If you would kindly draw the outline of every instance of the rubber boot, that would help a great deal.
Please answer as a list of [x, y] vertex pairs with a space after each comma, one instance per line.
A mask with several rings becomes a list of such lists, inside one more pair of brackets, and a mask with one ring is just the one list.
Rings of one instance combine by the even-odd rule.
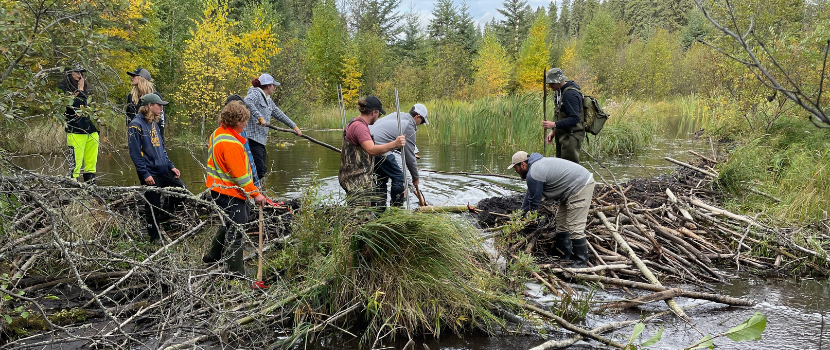
[[567, 232], [557, 232], [554, 238], [554, 256], [559, 258], [562, 260], [570, 260], [571, 256], [572, 249], [572, 245], [569, 233]]
[[391, 200], [390, 206], [395, 207], [403, 207], [404, 203], [404, 186], [397, 187], [399, 186], [391, 186], [390, 193]]
[[224, 226], [219, 228], [211, 241], [209, 252], [202, 258], [203, 263], [208, 264], [213, 264], [221, 260], [222, 254], [225, 238], [226, 230]]
[[224, 252], [226, 256], [226, 263], [228, 272], [232, 274], [234, 278], [242, 279], [246, 277], [243, 258], [244, 250], [241, 245], [231, 245], [228, 250]]
[[581, 238], [579, 239], [573, 240], [572, 247], [572, 254], [571, 256], [573, 263], [571, 266], [573, 268], [583, 268], [587, 267], [588, 259], [588, 247], [587, 238]]
[[96, 178], [96, 173], [83, 173], [83, 181], [88, 184], [91, 185], [95, 185], [96, 183], [95, 176]]

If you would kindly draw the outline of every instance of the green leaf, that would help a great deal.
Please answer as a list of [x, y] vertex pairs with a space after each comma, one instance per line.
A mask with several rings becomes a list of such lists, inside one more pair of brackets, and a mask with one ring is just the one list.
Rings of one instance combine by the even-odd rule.
[[766, 327], [767, 319], [764, 315], [757, 311], [750, 319], [726, 332], [728, 338], [736, 342], [751, 340], [759, 340]]
[[643, 323], [639, 323], [634, 326], [632, 334], [628, 343], [628, 344], [632, 344], [634, 340], [635, 339], [642, 333], [645, 328], [645, 326]]
[[25, 311], [21, 313], [20, 316], [25, 319], [26, 318], [27, 318], [29, 314], [30, 313]]
[[12, 319], [11, 316], [7, 315], [4, 314], [3, 316], [5, 319], [7, 323], [7, 324], [11, 324], [12, 323]]
[[707, 335], [699, 341], [694, 344], [698, 344], [696, 347], [692, 348], [687, 348], [687, 350], [703, 349], [704, 348], [714, 349], [714, 344], [711, 335]]
[[650, 339], [640, 345], [640, 347], [647, 347], [655, 344], [661, 340], [663, 332], [663, 326], [660, 326], [658, 332], [653, 335]]

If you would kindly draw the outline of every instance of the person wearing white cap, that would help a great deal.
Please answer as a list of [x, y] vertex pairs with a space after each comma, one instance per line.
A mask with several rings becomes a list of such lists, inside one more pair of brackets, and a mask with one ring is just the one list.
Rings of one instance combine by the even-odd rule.
[[545, 157], [538, 153], [529, 154], [523, 151], [518, 151], [512, 157], [511, 164], [507, 169], [514, 169], [527, 184], [527, 191], [523, 199], [521, 210], [525, 213], [539, 209], [542, 197], [560, 202], [555, 216], [556, 232], [554, 239], [555, 250], [553, 254], [564, 260], [571, 260], [574, 268], [587, 267], [588, 258], [587, 253], [588, 249], [585, 228], [595, 185], [593, 174], [579, 164], [561, 158]]
[[[403, 206], [405, 187], [405, 176], [402, 170], [401, 151], [397, 148], [375, 158], [375, 165], [374, 172], [376, 176], [375, 186], [377, 194], [382, 196], [382, 203], [377, 203], [376, 206], [386, 206], [387, 181], [391, 180], [390, 199], [390, 206]], [[418, 188], [419, 182], [419, 177], [415, 153], [417, 149], [416, 144], [416, 135], [419, 125], [423, 124], [430, 125], [427, 119], [428, 111], [424, 104], [415, 104], [408, 113], [401, 112], [400, 124], [407, 141], [404, 148], [406, 153], [406, 165], [412, 179], [412, 184]], [[368, 127], [376, 144], [385, 144], [393, 142], [399, 136], [398, 119], [397, 112], [393, 112], [377, 120], [374, 124]]]
[[298, 126], [286, 115], [278, 108], [271, 98], [276, 86], [281, 85], [269, 74], [265, 73], [254, 79], [244, 99], [244, 101], [250, 110], [251, 114], [250, 118], [252, 122], [248, 123], [245, 131], [250, 142], [250, 147], [255, 163], [258, 178], [261, 182], [267, 172], [267, 157], [266, 146], [269, 129], [260, 123], [270, 124], [272, 116], [296, 131], [298, 135], [303, 135]]

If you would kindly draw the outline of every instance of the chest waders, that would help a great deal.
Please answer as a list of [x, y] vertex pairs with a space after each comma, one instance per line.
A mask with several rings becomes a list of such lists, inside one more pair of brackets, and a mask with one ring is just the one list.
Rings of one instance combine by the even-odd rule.
[[[347, 192], [347, 203], [351, 205], [370, 206], [372, 197], [374, 193], [374, 186], [372, 178], [374, 167], [374, 158], [359, 145], [352, 145], [346, 138], [346, 133], [344, 128], [341, 156], [341, 162], [338, 177], [340, 185]], [[346, 128], [356, 121], [352, 120], [348, 124]]]
[[[562, 129], [558, 128], [554, 129], [554, 135], [556, 150], [555, 154], [557, 158], [565, 159], [579, 164], [580, 146], [585, 138], [585, 133], [583, 123], [583, 118], [581, 108], [580, 110], [580, 121], [574, 127], [567, 129]], [[554, 117], [557, 122], [565, 119], [569, 116], [563, 111], [562, 106], [564, 98], [564, 92], [571, 89], [577, 90], [570, 87], [565, 89], [557, 98]]]

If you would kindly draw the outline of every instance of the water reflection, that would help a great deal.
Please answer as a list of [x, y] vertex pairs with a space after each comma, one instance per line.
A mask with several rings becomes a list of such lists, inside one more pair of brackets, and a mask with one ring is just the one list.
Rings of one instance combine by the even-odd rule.
[[[268, 166], [270, 171], [265, 180], [265, 187], [271, 196], [292, 198], [299, 196], [305, 188], [316, 182], [320, 187], [320, 193], [330, 194], [333, 200], [338, 201], [344, 194], [337, 181], [340, 158], [338, 153], [289, 135], [272, 133], [271, 142], [268, 148]], [[456, 172], [489, 173], [516, 175], [512, 171], [506, 169], [513, 151], [472, 145], [433, 145], [426, 135], [419, 135], [419, 168]], [[421, 171], [421, 188], [428, 202], [435, 205], [457, 205], [476, 202], [485, 197], [509, 194], [523, 190], [524, 183], [503, 178], [450, 175]], [[667, 138], [656, 140], [652, 148], [634, 155], [607, 157], [600, 157], [602, 163], [614, 172], [619, 181], [631, 178], [653, 176], [670, 172], [674, 166], [661, 158], [668, 155], [683, 160], [690, 158], [686, 151], [690, 149], [707, 150], [709, 145], [697, 140]], [[100, 184], [129, 186], [138, 185], [138, 179], [126, 148], [112, 152], [100, 153], [98, 164], [98, 178]], [[181, 172], [183, 180], [192, 192], [204, 191], [204, 163], [207, 156], [207, 149], [198, 147], [174, 147], [168, 151], [170, 158]], [[38, 155], [15, 158], [15, 163], [27, 169], [55, 175], [68, 174], [68, 168], [64, 154]], [[322, 141], [340, 147], [341, 142], [341, 131], [307, 131], [309, 135]], [[604, 176], [611, 181], [610, 176], [604, 171]]]

